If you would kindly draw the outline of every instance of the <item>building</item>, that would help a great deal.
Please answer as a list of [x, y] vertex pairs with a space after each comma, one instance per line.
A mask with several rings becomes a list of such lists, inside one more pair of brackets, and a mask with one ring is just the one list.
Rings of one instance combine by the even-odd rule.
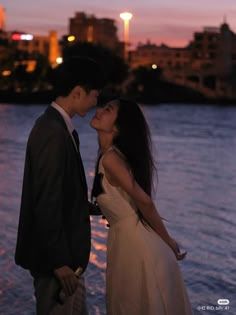
[[132, 68], [136, 68], [141, 66], [150, 67], [153, 65], [155, 65], [160, 68], [165, 69], [180, 68], [188, 65], [190, 61], [190, 52], [188, 48], [172, 48], [165, 45], [158, 46], [149, 42], [145, 44], [140, 44], [135, 51], [130, 51], [130, 64]]
[[223, 23], [219, 28], [215, 28], [209, 27], [204, 28], [203, 32], [197, 32], [194, 34], [194, 38], [191, 43], [192, 61], [192, 65], [193, 69], [200, 70], [214, 69], [214, 71], [220, 75], [228, 75], [231, 71], [232, 67], [236, 65], [236, 34], [230, 30], [228, 23]]
[[5, 31], [1, 30], [0, 31], [0, 61], [5, 58], [7, 54], [6, 49], [6, 48], [8, 45], [8, 35]]
[[108, 48], [121, 54], [123, 53], [123, 44], [119, 41], [117, 33], [117, 27], [115, 23], [115, 20], [106, 18], [97, 18], [93, 15], [87, 15], [83, 12], [77, 12], [73, 18], [70, 18], [69, 25], [69, 34], [75, 36], [75, 41], [89, 42], [102, 45]]
[[46, 57], [51, 67], [55, 67], [58, 63], [58, 60], [60, 56], [60, 52], [58, 43], [57, 34], [55, 31], [50, 31], [48, 36], [41, 36], [29, 34], [22, 32], [14, 32], [0, 31], [0, 75], [5, 76], [9, 76], [14, 68], [18, 68], [20, 66], [24, 66], [27, 73], [33, 72], [36, 68], [41, 59], [38, 55], [42, 55]]
[[5, 10], [0, 4], [0, 31], [3, 31], [5, 28]]
[[236, 34], [230, 28], [226, 21], [219, 27], [205, 27], [202, 32], [195, 32], [192, 40], [188, 46], [180, 48], [172, 48], [165, 45], [158, 46], [149, 42], [138, 46], [135, 50], [130, 53], [130, 63], [132, 68], [136, 68], [140, 66], [150, 67], [155, 66], [154, 69], [158, 67], [162, 69], [163, 77], [168, 81], [190, 87], [195, 89], [207, 96], [213, 98], [217, 97], [236, 98], [236, 89], [235, 85], [236, 71]]
[[218, 97], [235, 98], [236, 94], [235, 83], [233, 79], [236, 75], [236, 35], [230, 28], [225, 20], [224, 23], [217, 28], [215, 27], [205, 27], [202, 32], [195, 32], [193, 40], [190, 44], [191, 58], [191, 67], [188, 69], [184, 69], [182, 77], [182, 82], [186, 85], [194, 87], [205, 94], [210, 97]]
[[17, 32], [12, 32], [10, 36], [10, 40], [12, 44], [14, 44], [16, 48], [22, 52], [26, 52], [29, 56], [33, 56], [39, 54], [46, 56], [51, 66], [55, 66], [57, 63], [57, 59], [60, 55], [59, 45], [58, 43], [57, 32], [53, 31], [50, 31], [48, 35], [49, 36], [26, 34], [27, 33]]

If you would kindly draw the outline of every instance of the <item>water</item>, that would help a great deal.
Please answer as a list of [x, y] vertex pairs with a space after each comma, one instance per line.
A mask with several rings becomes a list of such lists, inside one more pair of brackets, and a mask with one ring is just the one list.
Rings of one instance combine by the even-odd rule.
[[[161, 215], [169, 220], [167, 227], [172, 235], [179, 241], [188, 252], [186, 259], [179, 263], [187, 286], [194, 314], [213, 314], [212, 307], [217, 307], [217, 300], [221, 298], [230, 300], [229, 310], [215, 310], [216, 314], [236, 315], [236, 310], [234, 298], [236, 278], [235, 268], [236, 256], [235, 240], [236, 234], [236, 217], [235, 213], [236, 193], [236, 108], [230, 107], [226, 108], [206, 106], [199, 106], [177, 105], [172, 104], [155, 107], [142, 107], [150, 124], [158, 166], [159, 182], [155, 200]], [[15, 266], [13, 258], [16, 239], [26, 141], [35, 119], [44, 111], [45, 106], [28, 106], [0, 105], [0, 315], [27, 315], [34, 314], [34, 299], [31, 279], [27, 272]], [[106, 242], [107, 230], [103, 220], [92, 218], [92, 252], [89, 266], [86, 273], [86, 278], [90, 315], [105, 314], [105, 278]], [[92, 113], [85, 118], [73, 120], [80, 133], [81, 147], [89, 186], [91, 189], [97, 146], [95, 132], [87, 125]], [[212, 309], [198, 311], [199, 306]]]

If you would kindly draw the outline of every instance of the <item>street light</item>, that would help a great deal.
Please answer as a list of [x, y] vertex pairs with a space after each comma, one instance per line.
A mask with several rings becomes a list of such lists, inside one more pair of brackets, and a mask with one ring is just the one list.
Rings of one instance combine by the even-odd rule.
[[56, 62], [58, 65], [63, 63], [63, 58], [61, 57], [57, 57], [56, 60]]
[[2, 72], [2, 76], [6, 77], [11, 75], [12, 72], [9, 70], [3, 70]]
[[132, 13], [126, 12], [124, 12], [120, 14], [120, 18], [124, 21], [124, 52], [125, 60], [129, 59], [128, 58], [128, 52], [129, 36], [129, 22], [132, 18], [133, 17]]

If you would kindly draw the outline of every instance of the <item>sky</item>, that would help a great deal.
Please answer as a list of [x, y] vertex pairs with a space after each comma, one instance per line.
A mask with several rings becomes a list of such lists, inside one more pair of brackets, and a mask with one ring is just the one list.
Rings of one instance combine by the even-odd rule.
[[36, 34], [45, 34], [52, 29], [59, 31], [59, 35], [68, 34], [69, 18], [74, 16], [76, 11], [83, 11], [88, 14], [93, 14], [100, 18], [105, 17], [115, 19], [118, 30], [118, 35], [121, 40], [123, 39], [123, 23], [118, 15], [125, 10], [133, 13], [133, 18], [130, 23], [130, 41], [133, 47], [140, 42], [145, 43], [148, 39], [152, 42], [158, 44], [164, 43], [172, 47], [185, 46], [193, 37], [194, 31], [200, 31], [206, 26], [218, 27], [223, 21], [225, 16], [232, 30], [236, 32], [236, 0], [131, 0], [122, 0], [118, 1], [114, 0], [66, 0], [62, 1], [54, 0], [0, 0], [0, 4], [6, 9], [6, 30], [19, 30]]

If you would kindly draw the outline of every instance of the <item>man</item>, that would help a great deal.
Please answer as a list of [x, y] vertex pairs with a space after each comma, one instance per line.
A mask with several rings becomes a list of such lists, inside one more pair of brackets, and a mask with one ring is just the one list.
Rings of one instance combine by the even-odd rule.
[[[71, 118], [77, 114], [82, 117], [96, 104], [99, 91], [103, 85], [102, 79], [103, 75], [99, 66], [95, 61], [85, 58], [74, 57], [67, 60], [57, 68], [54, 82], [57, 96], [55, 100], [37, 120], [30, 134], [27, 145], [22, 195], [15, 259], [16, 263], [22, 267], [29, 270], [34, 279], [37, 315], [56, 314], [87, 314], [85, 298], [84, 276], [76, 277], [75, 272], [80, 267], [84, 273], [89, 260], [91, 236], [90, 231], [89, 206], [86, 180], [79, 150], [79, 140], [78, 135], [73, 126]], [[61, 291], [65, 296], [65, 301], [60, 301]]]

